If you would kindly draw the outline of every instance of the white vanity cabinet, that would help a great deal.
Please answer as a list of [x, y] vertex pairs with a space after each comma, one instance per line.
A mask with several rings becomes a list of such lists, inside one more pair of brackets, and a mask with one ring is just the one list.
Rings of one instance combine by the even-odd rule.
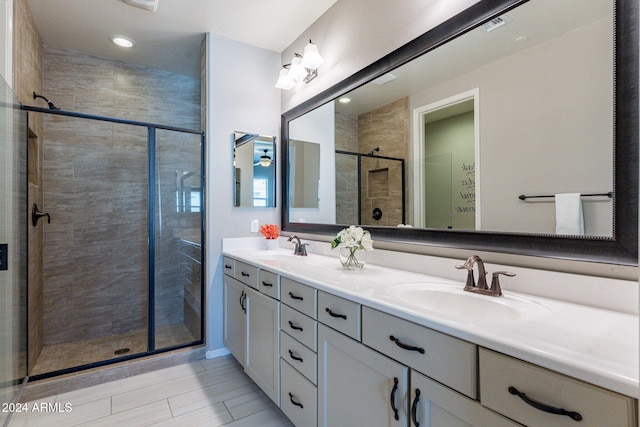
[[273, 299], [253, 289], [246, 289], [246, 309], [247, 313], [246, 322], [247, 343], [245, 372], [275, 403], [279, 405], [280, 397], [279, 325], [280, 321], [280, 302]]
[[486, 406], [519, 422], [531, 426], [559, 427], [570, 426], [601, 427], [605, 426], [628, 427], [636, 427], [637, 403], [634, 399], [595, 386], [490, 350], [482, 348], [479, 353], [481, 402]]
[[245, 301], [246, 295], [245, 291], [246, 285], [236, 280], [232, 277], [225, 275], [223, 279], [224, 322], [223, 335], [224, 343], [226, 347], [243, 367], [246, 365], [245, 346], [246, 348], [246, 326]]
[[486, 408], [479, 403], [464, 396], [413, 370], [411, 371], [410, 422], [410, 427], [516, 427], [521, 425]]
[[280, 354], [281, 358], [281, 409], [297, 427], [315, 427], [317, 423], [317, 329], [318, 323], [316, 319], [317, 293], [315, 289], [282, 276], [281, 281], [282, 304], [281, 309]]
[[[224, 280], [224, 344], [241, 364], [249, 377], [278, 405], [280, 400], [280, 362], [279, 358], [280, 328], [280, 301], [268, 295], [275, 295], [279, 288], [277, 276], [246, 263], [224, 257], [223, 262], [225, 270]], [[268, 294], [260, 293], [259, 282]], [[263, 286], [262, 281], [273, 286]], [[257, 281], [260, 276], [261, 282]]]
[[408, 400], [406, 399], [408, 390], [409, 368], [375, 351], [356, 341], [321, 324], [318, 329], [318, 425], [325, 427], [346, 426], [361, 427], [408, 426]]

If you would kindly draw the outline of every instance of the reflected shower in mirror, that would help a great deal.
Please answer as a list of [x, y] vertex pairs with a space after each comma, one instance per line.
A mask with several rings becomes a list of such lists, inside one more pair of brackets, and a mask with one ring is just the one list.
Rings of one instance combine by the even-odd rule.
[[177, 212], [200, 212], [201, 208], [200, 204], [201, 198], [201, 177], [198, 172], [176, 170], [176, 200]]
[[276, 188], [275, 137], [245, 132], [234, 132], [234, 192], [234, 207], [273, 207], [277, 204], [275, 194]]
[[[304, 217], [291, 206], [284, 206], [283, 230], [332, 234], [338, 227], [354, 223], [381, 227], [375, 232], [379, 240], [388, 239], [497, 250], [574, 257], [573, 253], [589, 254], [589, 259], [613, 258], [637, 264], [637, 148], [637, 29], [637, 0], [622, 1], [542, 0], [535, 1], [501, 0], [492, 5], [482, 2], [283, 115], [283, 144], [291, 140], [315, 141], [321, 144], [320, 205], [313, 217]], [[371, 154], [402, 159], [406, 185], [400, 190], [383, 184], [385, 176], [376, 165], [365, 172], [356, 160], [335, 155], [340, 150], [366, 155]], [[584, 223], [584, 235], [570, 236], [556, 230], [556, 218], [562, 208], [553, 195], [578, 192]], [[388, 218], [379, 196], [396, 190], [406, 206], [404, 220], [372, 221], [369, 208], [381, 207], [382, 218]], [[369, 175], [364, 184], [356, 185], [358, 174]]]

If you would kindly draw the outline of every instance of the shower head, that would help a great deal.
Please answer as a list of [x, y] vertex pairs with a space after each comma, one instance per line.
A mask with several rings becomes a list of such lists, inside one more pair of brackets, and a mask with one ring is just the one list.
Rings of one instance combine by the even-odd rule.
[[49, 109], [55, 110], [59, 110], [62, 108], [55, 106], [55, 104], [54, 103], [50, 101], [45, 97], [36, 93], [37, 92], [33, 92], [33, 96], [34, 100], [38, 98], [40, 98], [47, 102], [48, 104]]

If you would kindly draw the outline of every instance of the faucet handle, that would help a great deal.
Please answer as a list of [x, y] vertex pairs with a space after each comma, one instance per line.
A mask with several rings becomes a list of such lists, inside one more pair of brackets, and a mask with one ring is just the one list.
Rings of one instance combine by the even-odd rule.
[[475, 288], [475, 280], [473, 271], [473, 267], [470, 267], [465, 264], [466, 265], [456, 265], [455, 268], [458, 269], [466, 269], [468, 272], [467, 279], [465, 285], [465, 289], [470, 290], [468, 289]]
[[499, 276], [500, 274], [504, 275], [508, 277], [512, 277], [516, 276], [516, 274], [511, 272], [505, 271], [497, 271], [492, 274], [492, 282], [490, 287], [490, 291], [495, 295], [501, 297], [502, 293], [499, 281]]
[[307, 256], [307, 251], [306, 247], [309, 246], [309, 243], [299, 244], [299, 255], [303, 256]]

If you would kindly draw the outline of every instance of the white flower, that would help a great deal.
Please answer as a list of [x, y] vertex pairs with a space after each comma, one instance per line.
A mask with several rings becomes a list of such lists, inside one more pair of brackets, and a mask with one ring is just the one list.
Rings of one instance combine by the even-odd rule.
[[351, 226], [340, 231], [332, 242], [332, 248], [338, 247], [362, 249], [369, 251], [373, 250], [373, 242], [369, 231], [364, 230], [360, 227], [352, 225]]

